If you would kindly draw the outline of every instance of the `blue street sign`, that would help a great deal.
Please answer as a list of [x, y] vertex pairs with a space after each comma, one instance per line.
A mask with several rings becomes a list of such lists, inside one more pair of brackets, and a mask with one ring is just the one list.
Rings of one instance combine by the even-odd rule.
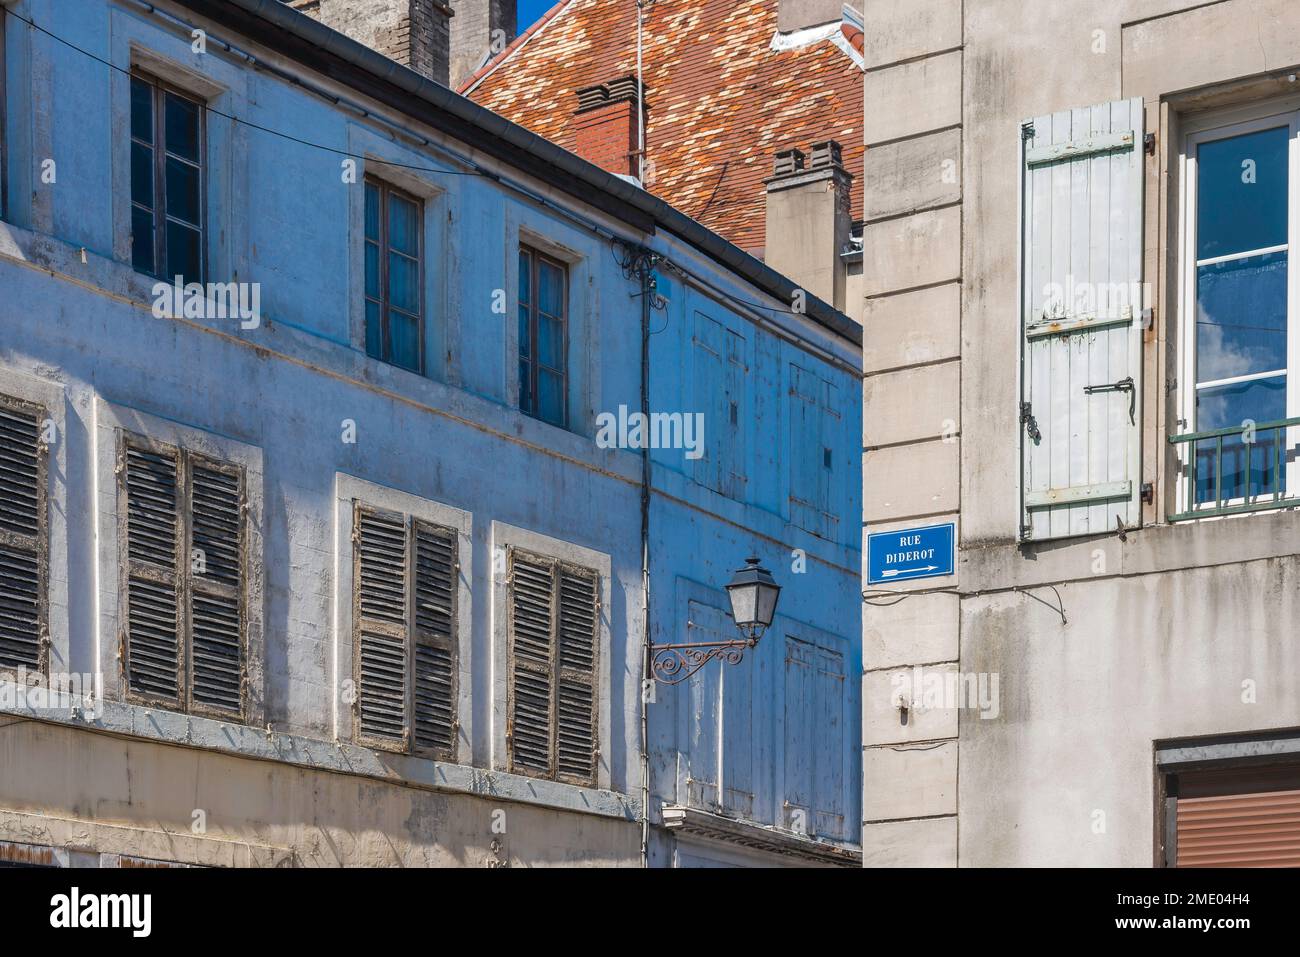
[[922, 578], [952, 575], [954, 571], [955, 551], [955, 527], [953, 523], [868, 534], [868, 584], [882, 584]]

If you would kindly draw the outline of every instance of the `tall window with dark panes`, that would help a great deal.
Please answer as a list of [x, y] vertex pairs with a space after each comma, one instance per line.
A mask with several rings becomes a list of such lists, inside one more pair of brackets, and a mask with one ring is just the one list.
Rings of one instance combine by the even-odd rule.
[[1297, 398], [1288, 387], [1290, 354], [1294, 352], [1293, 305], [1297, 284], [1288, 262], [1297, 204], [1289, 180], [1292, 153], [1296, 151], [1296, 115], [1287, 115], [1193, 135], [1190, 146], [1194, 216], [1189, 217], [1191, 325], [1187, 339], [1191, 406], [1187, 432], [1203, 433], [1230, 430], [1194, 442], [1195, 505], [1249, 503], [1286, 495], [1286, 429], [1267, 426], [1297, 414]]
[[183, 281], [204, 281], [205, 236], [204, 215], [205, 145], [204, 104], [144, 75], [131, 76], [131, 238], [133, 267], [138, 271], [170, 281], [179, 275]]
[[423, 371], [422, 272], [422, 207], [420, 201], [380, 181], [369, 178], [365, 180], [365, 265], [366, 351], [370, 356], [418, 373]]
[[558, 426], [568, 427], [567, 393], [567, 299], [568, 269], [564, 263], [528, 247], [521, 246], [519, 264], [519, 347], [520, 409], [529, 415]]

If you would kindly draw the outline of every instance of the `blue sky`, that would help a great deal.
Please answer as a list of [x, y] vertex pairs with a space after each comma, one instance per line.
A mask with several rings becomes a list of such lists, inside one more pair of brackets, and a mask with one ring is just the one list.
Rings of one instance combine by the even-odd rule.
[[518, 0], [517, 28], [520, 34], [552, 7], [557, 0]]

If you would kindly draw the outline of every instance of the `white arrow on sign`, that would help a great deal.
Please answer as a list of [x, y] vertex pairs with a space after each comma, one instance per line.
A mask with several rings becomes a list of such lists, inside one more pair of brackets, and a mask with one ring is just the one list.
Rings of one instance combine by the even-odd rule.
[[939, 566], [930, 565], [908, 569], [892, 569], [884, 570], [880, 573], [882, 578], [894, 577], [921, 572], [938, 570]]

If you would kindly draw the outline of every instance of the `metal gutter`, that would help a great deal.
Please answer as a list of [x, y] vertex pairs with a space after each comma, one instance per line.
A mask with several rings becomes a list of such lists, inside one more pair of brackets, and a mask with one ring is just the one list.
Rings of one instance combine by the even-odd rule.
[[[241, 34], [473, 146], [500, 161], [527, 172], [580, 200], [649, 234], [660, 226], [781, 302], [792, 303], [798, 285], [660, 199], [443, 86], [424, 77], [277, 0], [173, 0], [177, 4]], [[862, 346], [862, 328], [823, 301], [805, 291], [806, 317], [856, 346]]]

